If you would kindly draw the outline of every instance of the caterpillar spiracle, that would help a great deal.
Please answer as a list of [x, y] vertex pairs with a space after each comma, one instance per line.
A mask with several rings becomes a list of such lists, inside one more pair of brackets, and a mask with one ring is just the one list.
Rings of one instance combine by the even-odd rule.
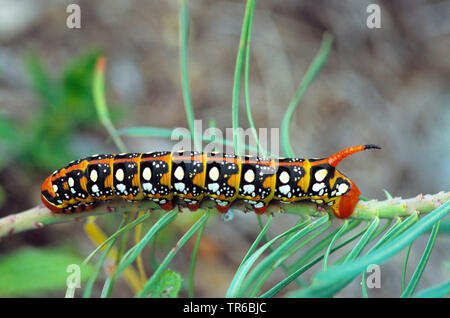
[[219, 212], [226, 213], [234, 200], [241, 199], [252, 205], [255, 213], [263, 215], [272, 199], [287, 203], [303, 200], [308, 200], [318, 204], [330, 206], [335, 215], [340, 218], [346, 218], [351, 215], [359, 199], [360, 192], [355, 183], [336, 169], [337, 165], [343, 158], [367, 149], [381, 149], [375, 145], [357, 145], [343, 150], [326, 158], [320, 159], [282, 158], [273, 159], [229, 154], [193, 152], [173, 152], [163, 151], [157, 152], [96, 155], [74, 161], [50, 175], [41, 185], [41, 198], [46, 207], [56, 213], [69, 213], [90, 210], [95, 202], [121, 198], [132, 201], [136, 200], [151, 199], [158, 203], [163, 210], [173, 210], [173, 200], [175, 196], [185, 200], [188, 208], [192, 211], [197, 210], [202, 199], [209, 198], [215, 201]]

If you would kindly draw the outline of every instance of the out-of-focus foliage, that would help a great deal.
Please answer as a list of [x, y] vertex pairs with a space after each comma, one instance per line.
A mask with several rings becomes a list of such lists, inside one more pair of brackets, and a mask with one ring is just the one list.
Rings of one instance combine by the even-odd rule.
[[[54, 248], [24, 248], [3, 256], [0, 260], [0, 296], [5, 297], [16, 297], [31, 296], [44, 293], [62, 291], [66, 288], [66, 280], [70, 274], [66, 271], [70, 264], [81, 264], [83, 257], [66, 245]], [[81, 276], [81, 282], [85, 281], [92, 271], [92, 265], [85, 265], [80, 272]]]
[[49, 171], [65, 165], [79, 155], [71, 149], [71, 138], [81, 130], [94, 128], [98, 121], [93, 103], [92, 84], [94, 65], [100, 52], [94, 51], [88, 51], [76, 57], [65, 65], [58, 75], [54, 75], [36, 54], [30, 52], [25, 58], [25, 64], [30, 83], [30, 87], [38, 99], [39, 107], [22, 122], [18, 122], [8, 118], [6, 114], [0, 113], [0, 152], [10, 155], [0, 157], [0, 169], [9, 161], [18, 159], [24, 167], [33, 168], [39, 168]]
[[91, 86], [94, 63], [99, 53], [95, 52], [82, 55], [64, 67], [60, 78], [54, 78], [35, 54], [28, 55], [26, 63], [33, 90], [39, 96], [41, 107], [35, 115], [31, 117], [31, 121], [28, 125], [24, 145], [19, 154], [20, 158], [27, 158], [26, 162], [31, 162], [39, 167], [50, 170], [64, 165], [74, 157], [70, 152], [70, 138], [78, 129], [92, 125], [96, 122]]
[[172, 298], [177, 297], [182, 281], [181, 275], [173, 270], [167, 269], [161, 276], [154, 288], [151, 292], [151, 297], [167, 297]]

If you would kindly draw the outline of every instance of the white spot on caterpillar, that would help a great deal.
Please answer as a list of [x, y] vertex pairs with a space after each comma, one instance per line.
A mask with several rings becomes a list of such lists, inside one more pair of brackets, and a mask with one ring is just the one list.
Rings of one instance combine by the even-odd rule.
[[217, 181], [219, 179], [220, 173], [217, 167], [215, 166], [211, 168], [209, 172], [209, 176], [212, 181]]
[[325, 187], [325, 183], [315, 183], [312, 188], [313, 191], [316, 192], [320, 191], [321, 189]]
[[290, 192], [291, 188], [290, 185], [285, 185], [280, 187], [279, 186], [279, 191], [284, 194], [286, 195], [286, 194]]
[[175, 178], [181, 181], [182, 179], [183, 181], [184, 175], [184, 171], [182, 167], [180, 166], [178, 166], [175, 171], [174, 174]]
[[230, 203], [227, 201], [226, 201], [216, 200], [216, 203], [220, 206], [226, 206]]
[[146, 192], [150, 192], [152, 190], [153, 186], [150, 182], [146, 182], [148, 183], [143, 183], [143, 188]]
[[324, 180], [328, 173], [329, 172], [325, 169], [321, 169], [316, 172], [314, 176], [315, 176], [316, 181], [320, 182]]
[[217, 192], [219, 188], [220, 187], [218, 183], [212, 183], [208, 184], [208, 189], [213, 192]]
[[96, 182], [98, 178], [98, 174], [96, 170], [94, 168], [92, 171], [91, 169], [90, 177], [91, 181], [95, 183]]
[[150, 180], [152, 175], [151, 170], [149, 167], [146, 167], [143, 171], [143, 175], [142, 173], [144, 180], [148, 181]]
[[244, 178], [245, 181], [250, 183], [254, 181], [255, 177], [255, 175], [253, 171], [253, 170], [250, 169], [245, 173]]
[[118, 180], [120, 182], [124, 180], [124, 173], [123, 168], [122, 170], [121, 168], [117, 170], [115, 174], [116, 180]]
[[175, 189], [179, 192], [183, 192], [185, 188], [185, 184], [181, 182], [176, 183], [174, 185]]
[[[244, 185], [243, 187], [244, 193], [250, 193], [254, 192], [255, 188], [255, 186], [251, 184], [249, 185]], [[249, 171], [251, 171], [250, 169]]]
[[279, 179], [283, 184], [284, 184], [288, 183], [290, 178], [290, 176], [288, 172], [286, 171], [284, 171], [280, 174]]
[[257, 208], [261, 208], [265, 205], [264, 202], [259, 202], [255, 204], [254, 207]]
[[340, 192], [340, 194], [345, 194], [348, 190], [349, 186], [345, 183], [341, 183], [338, 187], [338, 192]]

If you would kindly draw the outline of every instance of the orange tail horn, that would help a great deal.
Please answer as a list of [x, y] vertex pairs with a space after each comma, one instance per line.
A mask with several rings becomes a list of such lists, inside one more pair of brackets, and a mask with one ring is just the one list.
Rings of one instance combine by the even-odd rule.
[[342, 159], [343, 159], [355, 153], [363, 151], [369, 149], [380, 149], [382, 148], [376, 145], [370, 144], [368, 145], [360, 145], [347, 148], [327, 158], [328, 162], [331, 166], [336, 167]]

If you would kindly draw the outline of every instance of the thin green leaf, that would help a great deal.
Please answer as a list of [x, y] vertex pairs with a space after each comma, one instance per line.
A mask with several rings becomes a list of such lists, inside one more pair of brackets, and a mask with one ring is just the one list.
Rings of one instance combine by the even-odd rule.
[[325, 33], [323, 37], [321, 46], [315, 58], [308, 68], [294, 96], [290, 102], [282, 120], [281, 127], [281, 144], [283, 152], [286, 157], [293, 157], [295, 156], [291, 145], [289, 132], [291, 120], [297, 106], [312, 81], [321, 69], [327, 59], [332, 46], [333, 38], [329, 33]]
[[441, 298], [448, 297], [450, 294], [450, 280], [448, 280], [448, 281], [440, 285], [434, 286], [430, 288], [426, 289], [420, 291], [413, 296], [416, 298]]
[[440, 222], [438, 221], [433, 227], [430, 237], [424, 252], [415, 271], [412, 276], [408, 285], [400, 297], [411, 297], [414, 292], [421, 277], [431, 254], [432, 249], [434, 245], [439, 229]]
[[361, 252], [367, 244], [371, 241], [372, 237], [374, 237], [374, 233], [377, 229], [381, 220], [377, 217], [372, 220], [372, 221], [366, 231], [365, 231], [363, 236], [360, 240], [346, 257], [344, 262], [347, 262], [356, 258]]
[[164, 214], [151, 228], [141, 240], [141, 241], [128, 251], [122, 258], [118, 266], [117, 273], [118, 275], [135, 260], [142, 250], [154, 236], [154, 235], [160, 231], [172, 222], [176, 217], [179, 211], [175, 210]]
[[188, 51], [189, 25], [189, 10], [188, 5], [186, 0], [180, 0], [179, 25], [179, 49], [180, 69], [182, 89], [184, 105], [188, 123], [192, 138], [194, 142], [194, 148], [198, 151], [202, 148], [196, 132], [194, 122], [195, 118], [193, 109], [191, 96], [189, 84], [188, 63], [188, 57], [187, 59]]
[[196, 262], [197, 258], [197, 254], [198, 250], [203, 234], [206, 225], [205, 221], [201, 226], [199, 231], [197, 235], [196, 242], [194, 246], [191, 258], [191, 262], [189, 276], [189, 280], [188, 291], [189, 297], [193, 298], [194, 296], [194, 279]]
[[92, 289], [97, 278], [108, 255], [108, 254], [114, 245], [118, 238], [117, 236], [110, 241], [110, 243], [100, 257], [95, 267], [94, 271], [91, 275], [87, 283], [83, 293], [83, 298], [90, 298], [92, 293]]
[[249, 86], [249, 79], [250, 59], [251, 37], [254, 12], [256, 1], [252, 2], [252, 7], [249, 14], [250, 15], [248, 25], [249, 23], [246, 41], [245, 63], [244, 76], [244, 90], [246, 109], [247, 117], [251, 131], [257, 146], [258, 152], [261, 156], [266, 157], [265, 151], [262, 147], [260, 143], [253, 119], [251, 108]]
[[265, 225], [262, 229], [244, 257], [239, 266], [238, 269], [243, 265], [254, 252], [256, 249], [258, 245], [265, 236], [265, 234], [267, 231], [272, 221], [272, 215], [269, 215], [269, 216]]
[[93, 251], [88, 255], [83, 262], [83, 265], [89, 262], [92, 257], [101, 249], [107, 244], [119, 236], [126, 231], [128, 231], [133, 228], [137, 225], [143, 222], [152, 215], [150, 214], [152, 213], [147, 213], [130, 223], [124, 226], [110, 236]]
[[176, 244], [171, 250], [163, 261], [154, 273], [144, 285], [142, 289], [135, 297], [145, 297], [149, 294], [164, 271], [171, 260], [184, 245], [200, 228], [207, 220], [210, 212], [205, 212], [202, 216], [180, 239]]
[[[117, 276], [117, 272], [115, 271], [109, 276], [108, 276], [106, 280], [103, 288], [101, 294], [101, 298], [105, 298], [110, 297], [115, 281]], [[115, 264], [116, 265], [119, 263], [124, 253], [125, 248], [128, 240], [129, 235], [129, 231], [125, 231], [121, 239], [119, 250], [116, 257]], [[129, 213], [125, 213], [123, 216], [123, 224], [126, 224], [128, 222], [130, 215]]]
[[[262, 253], [270, 246], [279, 239], [296, 231], [304, 226], [303, 222], [302, 224], [295, 226], [274, 238], [260, 248], [248, 258], [246, 262], [242, 265], [236, 273], [231, 283], [227, 292], [226, 297], [238, 297], [249, 287], [249, 283], [247, 283], [245, 288], [240, 288], [244, 280], [246, 275], [250, 269]], [[309, 225], [308, 228], [304, 228], [298, 231], [291, 239], [295, 240], [299, 237], [315, 229], [320, 226], [324, 223], [328, 221], [329, 217], [327, 213], [326, 215], [320, 218], [314, 222]], [[265, 264], [273, 262], [274, 252], [270, 256], [261, 262], [265, 262]], [[277, 250], [277, 254], [280, 253], [280, 250], [284, 250], [288, 244], [292, 244], [292, 242], [288, 241], [290, 242], [285, 242], [281, 249]], [[257, 268], [257, 272], [260, 272], [266, 266]], [[250, 277], [247, 279], [250, 283], [254, 280]], [[255, 271], [252, 271], [249, 276], [254, 276]]]
[[246, 6], [241, 33], [235, 68], [233, 89], [232, 102], [232, 124], [234, 135], [234, 143], [235, 153], [239, 155], [241, 154], [240, 136], [239, 129], [239, 97], [241, 88], [242, 66], [244, 58], [246, 45], [247, 36], [251, 19], [252, 14], [253, 16], [254, 2], [256, 0], [248, 0]]
[[450, 212], [450, 200], [424, 217], [419, 221], [411, 226], [402, 233], [384, 245], [382, 249], [378, 249], [352, 262], [347, 263], [331, 267], [326, 271], [319, 272], [315, 277], [312, 285], [308, 288], [289, 294], [293, 297], [329, 297], [345, 286], [359, 274], [365, 270], [368, 265], [373, 264], [381, 264], [400, 251], [421, 235]]
[[93, 83], [93, 91], [94, 103], [100, 122], [104, 126], [116, 145], [120, 152], [127, 152], [126, 147], [121, 138], [117, 136], [115, 128], [111, 121], [105, 96], [105, 91], [104, 76], [106, 64], [106, 57], [100, 57], [97, 61], [94, 74]]
[[[305, 272], [324, 258], [324, 254], [318, 256], [314, 259], [305, 265], [301, 267], [296, 270], [291, 274], [259, 297], [265, 298], [273, 297], [300, 275]], [[345, 246], [363, 234], [367, 230], [365, 228], [361, 231], [335, 247], [331, 250], [330, 255], [341, 248]], [[359, 222], [352, 224], [351, 222], [347, 228], [347, 232], [349, 232], [349, 228], [353, 229], [354, 224], [359, 224]], [[324, 244], [327, 245], [328, 243]]]
[[[330, 233], [329, 235], [313, 246], [308, 250], [291, 265], [290, 266], [290, 272], [295, 271], [304, 265], [310, 260], [327, 246], [328, 246], [334, 236], [340, 229], [337, 229]], [[362, 222], [358, 220], [352, 220], [347, 228], [346, 233], [352, 230]]]
[[405, 289], [406, 283], [405, 284], [406, 278], [407, 265], [409, 257], [409, 256], [413, 243], [412, 243], [408, 246], [405, 257], [404, 262], [402, 273], [401, 284], [401, 289], [402, 293], [403, 293]]
[[335, 241], [341, 237], [347, 228], [349, 224], [348, 220], [345, 220], [343, 225], [339, 228], [339, 230], [333, 238], [328, 247], [326, 252], [324, 256], [323, 266], [323, 270], [326, 270], [328, 266], [328, 257], [330, 253], [331, 249], [334, 244]]

